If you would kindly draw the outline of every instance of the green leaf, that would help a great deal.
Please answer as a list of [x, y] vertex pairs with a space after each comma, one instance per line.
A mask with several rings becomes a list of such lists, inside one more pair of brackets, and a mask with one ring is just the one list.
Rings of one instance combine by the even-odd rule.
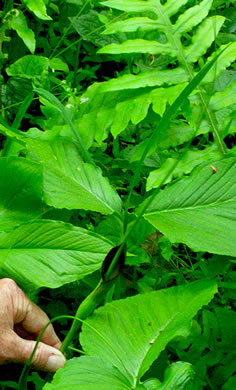
[[101, 32], [104, 28], [103, 24], [98, 17], [103, 15], [96, 11], [92, 10], [87, 13], [78, 17], [73, 17], [69, 19], [73, 26], [73, 27], [83, 39], [83, 40], [92, 42], [96, 47], [102, 47], [112, 42], [118, 41], [113, 37], [107, 37], [101, 34]]
[[155, 55], [160, 53], [164, 54], [169, 55], [172, 53], [171, 47], [165, 44], [162, 44], [155, 41], [148, 41], [141, 39], [138, 39], [134, 40], [128, 40], [120, 44], [116, 44], [112, 43], [112, 44], [106, 46], [98, 51], [98, 53], [103, 54], [108, 54], [141, 53], [147, 53]]
[[[199, 67], [202, 67], [202, 57], [212, 44], [219, 32], [225, 20], [223, 16], [216, 15], [208, 18], [207, 16], [212, 4], [212, 0], [203, 0], [198, 5], [188, 7], [185, 12], [183, 6], [188, 0], [180, 0], [175, 2], [167, 1], [163, 3], [161, 0], [149, 0], [143, 1], [135, 0], [120, 0], [118, 1], [110, 0], [102, 3], [103, 5], [131, 13], [144, 12], [143, 25], [139, 14], [138, 20], [142, 27], [142, 31], [146, 31], [148, 34], [142, 34], [142, 39], [140, 39], [140, 32], [135, 30], [133, 17], [126, 19], [123, 24], [110, 25], [107, 29], [113, 29], [122, 35], [125, 30], [124, 24], [126, 23], [129, 29], [134, 32], [131, 38], [118, 44], [107, 45], [98, 52], [103, 53], [117, 54], [128, 53], [146, 53], [151, 55], [160, 54], [164, 57], [164, 61], [169, 64], [170, 62], [169, 57], [173, 57], [174, 67], [169, 72], [177, 72], [184, 69], [186, 73], [187, 79], [181, 82], [193, 79], [195, 71], [193, 64], [199, 61]], [[225, 154], [225, 148], [218, 129], [216, 121], [208, 106], [204, 93], [201, 89], [199, 93], [201, 103], [208, 119], [212, 131], [222, 153]], [[126, 82], [130, 88], [137, 88], [137, 82], [144, 77], [146, 72], [139, 71], [138, 76], [128, 75], [119, 77], [115, 80], [110, 80], [108, 85], [113, 86], [120, 86], [119, 82]], [[225, 69], [223, 64], [227, 62], [221, 56], [219, 69]], [[176, 78], [170, 76], [168, 83], [169, 86], [174, 79], [176, 84]], [[158, 69], [160, 79], [165, 69], [161, 71]], [[153, 26], [147, 19], [147, 14], [153, 22]], [[216, 76], [215, 68], [211, 75]], [[175, 22], [173, 16], [179, 16]], [[155, 62], [158, 64], [160, 60], [158, 57]], [[228, 52], [227, 59], [229, 65], [229, 53]], [[138, 68], [145, 69], [146, 65]]]
[[203, 81], [203, 83], [205, 83], [214, 82], [217, 77], [229, 66], [231, 65], [231, 63], [235, 61], [236, 57], [236, 41], [228, 45], [221, 45], [216, 52], [209, 57], [207, 61], [208, 62], [212, 60], [215, 56], [221, 52], [223, 52], [222, 53], [217, 60], [216, 66], [212, 68], [205, 77]]
[[[166, 138], [170, 121], [177, 112], [178, 108], [185, 102], [188, 97], [194, 90], [203, 79], [205, 75], [212, 67], [216, 61], [218, 57], [215, 57], [212, 61], [205, 65], [203, 69], [195, 75], [195, 76], [190, 82], [182, 91], [174, 101], [171, 106], [168, 107], [160, 121], [154, 130], [150, 138], [145, 140], [143, 143], [139, 144], [134, 153], [131, 160], [135, 161], [137, 159], [137, 155], [140, 156], [141, 154], [141, 160], [155, 152], [159, 144], [162, 148]], [[188, 140], [189, 131], [185, 140]], [[192, 130], [190, 127], [190, 132]], [[174, 137], [174, 139], [178, 137]]]
[[43, 388], [43, 390], [60, 390], [64, 389], [71, 390], [120, 390], [131, 390], [130, 384], [126, 378], [120, 373], [118, 369], [96, 357], [83, 356], [83, 357], [72, 359], [66, 363], [65, 368], [58, 371], [54, 377], [52, 383], [47, 383]]
[[[225, 18], [221, 16], [213, 16], [215, 17], [208, 18], [203, 22], [197, 30], [192, 40], [192, 44], [188, 47], [184, 49], [185, 56], [186, 62], [194, 62], [207, 51], [207, 49], [214, 40], [218, 34], [222, 25], [224, 24]], [[207, 37], [207, 40], [204, 38]], [[201, 42], [201, 44], [198, 43]]]
[[176, 362], [166, 369], [164, 376], [164, 381], [161, 383], [156, 383], [160, 381], [155, 380], [152, 387], [152, 380], [148, 380], [144, 382], [144, 386], [149, 390], [193, 390], [193, 386], [195, 373], [194, 372], [191, 364], [186, 362]]
[[[186, 32], [192, 29], [192, 27], [197, 25], [207, 16], [212, 4], [213, 0], [205, 0], [200, 3], [188, 9], [182, 14], [179, 17], [174, 25], [175, 33], [178, 33], [177, 34]], [[179, 3], [177, 0], [176, 5]]]
[[[152, 11], [155, 7], [152, 0], [148, 0], [144, 2], [143, 0], [107, 0], [109, 1], [104, 1], [100, 4], [110, 7], [124, 11], [132, 12]], [[185, 0], [186, 3], [187, 0]]]
[[232, 104], [236, 104], [236, 81], [234, 81], [231, 85], [224, 89], [223, 91], [215, 93], [213, 97], [211, 98], [210, 103], [210, 107], [215, 111], [219, 110], [228, 106]]
[[80, 136], [76, 130], [72, 121], [70, 117], [65, 109], [63, 105], [57, 98], [57, 97], [52, 94], [48, 91], [41, 88], [36, 88], [35, 91], [37, 93], [48, 101], [56, 110], [60, 112], [62, 116], [68, 124], [80, 148], [80, 153], [85, 161], [89, 163], [92, 163], [92, 161], [89, 154], [88, 153]]
[[34, 53], [36, 44], [34, 32], [28, 27], [26, 18], [25, 18], [24, 14], [20, 10], [14, 9], [11, 12], [10, 17], [8, 17], [7, 21], [9, 26], [16, 31], [19, 36], [24, 42], [32, 54]]
[[61, 59], [57, 57], [53, 57], [55, 58], [50, 59], [50, 66], [53, 71], [55, 70], [58, 71], [63, 71], [67, 73], [69, 72], [69, 68], [66, 62], [65, 62]]
[[[165, 36], [163, 43], [158, 42], [159, 39], [151, 41], [146, 39], [140, 40], [134, 38], [116, 45], [112, 44], [103, 48], [98, 52], [103, 53], [119, 54], [122, 53], [130, 53], [134, 52], [167, 55], [178, 58], [180, 64], [184, 65], [189, 73], [192, 74], [187, 62], [195, 62], [200, 56], [204, 54], [215, 38], [219, 31], [225, 19], [223, 16], [216, 16], [206, 19], [213, 0], [204, 0], [199, 4], [188, 9], [179, 16], [175, 24], [172, 23], [170, 17], [176, 13], [187, 0], [177, 1], [174, 6], [168, 2], [162, 4], [160, 0], [152, 1], [153, 0], [142, 1], [124, 0], [122, 1], [109, 1], [101, 3], [106, 6], [130, 12], [149, 12], [152, 17], [155, 15], [154, 20], [146, 17], [128, 18], [127, 20], [109, 25], [105, 33], [117, 33], [133, 31], [139, 31], [139, 26], [142, 26], [141, 30], [149, 32], [150, 30], [163, 32]], [[181, 41], [181, 34], [191, 31], [191, 30], [199, 24], [189, 46], [184, 46]]]
[[11, 127], [6, 124], [6, 126], [0, 123], [0, 133], [8, 137], [12, 138], [20, 143], [24, 145], [25, 141], [26, 136], [27, 137], [26, 133], [22, 132], [19, 130]]
[[[84, 323], [80, 339], [81, 343], [86, 353], [91, 356], [98, 356], [105, 362], [107, 362], [118, 368], [120, 372], [127, 378], [134, 388], [140, 379], [160, 353], [172, 339], [181, 334], [181, 329], [188, 324], [191, 319], [203, 305], [207, 305], [217, 290], [215, 281], [203, 280], [182, 286], [161, 290], [139, 295], [110, 303], [98, 309], [87, 321], [88, 325]], [[96, 332], [92, 329], [95, 328]]]
[[46, 8], [44, 0], [22, 0], [29, 10], [33, 12], [39, 19], [46, 20], [52, 20], [52, 18], [51, 17], [47, 15]]
[[[166, 160], [159, 169], [155, 170], [152, 171], [149, 175], [147, 179], [146, 188], [147, 192], [153, 188], [159, 187], [160, 185], [165, 184], [171, 181], [173, 177], [174, 172], [174, 168], [177, 163], [177, 160], [172, 158], [167, 158]], [[168, 172], [172, 170], [173, 169], [172, 173], [168, 176], [167, 175]], [[163, 184], [163, 182], [164, 178], [165, 180]]]
[[41, 200], [42, 194], [42, 184], [43, 186], [42, 173], [39, 164], [24, 158], [16, 157], [5, 157], [0, 159], [0, 173], [1, 177], [0, 184], [0, 230], [8, 230], [18, 224], [23, 223], [33, 218], [40, 217], [42, 212], [42, 204]]
[[[193, 150], [189, 149], [181, 158], [177, 164], [178, 159], [172, 158], [167, 158], [160, 168], [152, 171], [149, 175], [147, 179], [147, 183], [146, 187], [147, 191], [151, 190], [152, 188], [156, 188], [171, 181], [173, 178], [177, 178], [183, 176], [183, 174], [188, 174], [192, 171], [194, 167], [200, 164], [205, 161], [209, 161], [214, 159], [214, 161], [222, 159], [223, 157], [216, 145], [212, 143], [212, 145], [202, 150]], [[163, 181], [172, 167], [174, 169], [171, 174], [166, 179], [163, 183]]]
[[46, 76], [48, 72], [48, 69], [50, 64], [48, 58], [42, 56], [34, 55], [27, 55], [22, 57], [12, 64], [6, 69], [7, 74], [10, 76], [14, 76], [21, 77], [29, 79], [42, 78], [42, 76]]
[[180, 67], [172, 70], [165, 70], [161, 71], [155, 69], [144, 72], [137, 75], [125, 75], [120, 77], [116, 79], [111, 79], [103, 84], [101, 88], [101, 92], [116, 91], [126, 89], [132, 89], [159, 86], [165, 84], [170, 85], [182, 83], [186, 82], [189, 78], [187, 72]]
[[133, 32], [139, 30], [149, 31], [150, 30], [156, 29], [159, 25], [158, 21], [145, 17], [135, 17], [127, 20], [121, 21], [109, 24], [105, 30], [104, 30], [103, 34], [111, 34], [123, 32]]
[[56, 208], [81, 209], [97, 211], [106, 214], [110, 214], [116, 211], [120, 214], [121, 208], [121, 200], [114, 188], [109, 184], [108, 179], [103, 177], [101, 169], [93, 165], [83, 162], [79, 154], [79, 150], [72, 141], [64, 137], [58, 137], [48, 142], [38, 138], [32, 139], [27, 139], [27, 144], [32, 158], [42, 163], [44, 175], [44, 191], [46, 203]]
[[26, 289], [36, 289], [44, 286], [52, 288], [56, 288], [65, 284], [78, 280], [91, 273], [99, 269], [106, 255], [112, 246], [109, 241], [96, 234], [81, 228], [66, 223], [47, 220], [39, 220], [24, 224], [13, 230], [8, 233], [0, 233], [0, 272], [2, 276], [9, 276]]
[[[181, 84], [167, 88], [156, 88], [150, 91], [148, 88], [138, 88], [128, 92], [125, 90], [110, 92], [102, 92], [105, 83], [95, 83], [80, 97], [79, 114], [80, 118], [74, 120], [74, 124], [80, 133], [85, 133], [88, 140], [87, 129], [90, 128], [90, 133], [94, 134], [94, 138], [99, 142], [103, 141], [107, 136], [109, 128], [114, 137], [120, 134], [126, 128], [130, 121], [134, 124], [140, 123], [146, 116], [151, 105], [154, 112], [162, 116], [165, 110], [167, 103], [171, 104], [178, 95], [184, 88], [186, 84]], [[185, 128], [183, 134], [188, 133]], [[164, 137], [165, 142], [169, 135]]]
[[186, 244], [196, 251], [206, 251], [219, 254], [232, 256], [236, 255], [235, 239], [236, 233], [236, 158], [229, 158], [221, 161], [204, 163], [194, 169], [191, 175], [178, 182], [169, 184], [164, 190], [158, 192], [153, 199], [149, 198], [141, 205], [137, 213], [139, 213], [145, 205], [151, 201], [143, 215], [147, 220], [168, 237], [171, 242], [182, 242]]

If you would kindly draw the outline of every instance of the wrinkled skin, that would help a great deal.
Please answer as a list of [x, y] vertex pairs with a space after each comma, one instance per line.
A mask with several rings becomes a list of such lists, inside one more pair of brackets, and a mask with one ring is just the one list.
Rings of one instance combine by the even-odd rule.
[[[44, 326], [48, 323], [49, 319], [45, 313], [27, 297], [12, 279], [5, 278], [0, 280], [0, 365], [9, 362], [26, 363], [30, 357], [36, 342], [35, 341], [39, 335]], [[64, 366], [65, 362], [65, 358], [59, 351], [61, 343], [51, 324], [46, 330], [37, 348], [32, 361], [32, 366], [38, 369], [54, 372], [59, 368]]]

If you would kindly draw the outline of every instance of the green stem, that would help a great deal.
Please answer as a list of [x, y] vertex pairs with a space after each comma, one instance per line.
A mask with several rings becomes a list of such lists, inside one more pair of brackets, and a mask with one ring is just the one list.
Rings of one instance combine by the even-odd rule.
[[57, 98], [57, 97], [50, 92], [41, 88], [35, 88], [34, 91], [44, 98], [49, 101], [50, 104], [54, 105], [61, 114], [62, 116], [69, 126], [74, 136], [78, 143], [78, 145], [80, 149], [80, 153], [85, 162], [88, 163], [93, 164], [93, 162], [84, 144], [82, 139], [74, 126], [72, 119], [70, 117], [65, 109], [63, 105]]
[[106, 294], [113, 284], [114, 280], [105, 283], [101, 280], [98, 284], [96, 288], [90, 293], [80, 305], [75, 315], [75, 318], [69, 331], [63, 342], [60, 351], [64, 353], [81, 327], [81, 321], [78, 321], [77, 318], [83, 320], [87, 318], [95, 309], [101, 302]]
[[79, 17], [82, 13], [88, 4], [90, 0], [87, 0], [81, 8], [75, 17], [74, 17], [72, 21], [69, 25], [65, 30], [64, 33], [57, 43], [50, 56], [49, 59], [53, 58], [54, 54], [62, 42], [64, 42], [66, 36], [69, 32], [71, 28], [72, 28], [74, 23]]
[[[19, 109], [12, 124], [12, 127], [16, 129], [19, 129], [22, 120], [34, 97], [34, 92], [32, 91], [27, 95]], [[3, 157], [10, 155], [11, 149], [15, 141], [12, 139], [8, 138], [5, 143], [4, 148], [1, 155]]]

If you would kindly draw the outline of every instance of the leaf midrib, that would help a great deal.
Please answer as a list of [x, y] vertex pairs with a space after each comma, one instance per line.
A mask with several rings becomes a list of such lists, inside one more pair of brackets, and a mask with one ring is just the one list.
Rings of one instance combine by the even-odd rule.
[[[199, 299], [199, 296], [195, 297], [192, 297], [191, 303], [190, 301], [189, 304], [185, 306], [185, 309], [181, 310], [180, 310], [169, 319], [163, 327], [158, 328], [157, 333], [155, 337], [155, 342], [152, 344], [147, 344], [147, 348], [143, 355], [143, 359], [140, 359], [140, 364], [135, 376], [134, 380], [134, 384], [136, 387], [137, 381], [139, 378], [139, 373], [143, 363], [147, 355], [150, 350], [158, 341], [158, 336], [162, 336], [166, 331], [169, 325], [170, 323], [170, 325], [175, 321], [178, 316], [181, 316], [186, 317], [186, 313], [188, 314], [189, 309], [193, 304], [193, 302]], [[205, 305], [211, 300], [210, 296], [207, 303], [203, 303], [201, 306]], [[160, 352], [165, 348], [165, 345], [162, 350]]]

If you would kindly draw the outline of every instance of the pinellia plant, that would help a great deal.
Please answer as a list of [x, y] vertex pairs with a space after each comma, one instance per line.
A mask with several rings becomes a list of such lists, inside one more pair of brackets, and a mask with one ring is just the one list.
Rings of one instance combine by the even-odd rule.
[[[101, 270], [100, 279], [77, 309], [72, 325], [65, 338], [61, 350], [67, 352], [80, 342], [83, 356], [71, 358], [56, 374], [52, 382], [39, 387], [48, 390], [73, 390], [196, 389], [203, 389], [203, 381], [196, 379], [195, 365], [186, 359], [167, 360], [160, 375], [155, 373], [155, 368], [167, 346], [192, 336], [196, 323], [192, 319], [202, 307], [210, 302], [217, 291], [216, 274], [207, 272], [200, 279], [193, 273], [172, 287], [151, 289], [151, 283], [139, 285], [137, 295], [113, 300], [119, 278], [125, 265], [136, 273], [142, 271], [142, 265], [152, 263], [146, 246], [150, 236], [158, 234], [162, 257], [168, 262], [171, 257], [172, 246], [179, 243], [197, 253], [209, 252], [224, 261], [226, 256], [231, 259], [236, 256], [235, 238], [236, 232], [236, 159], [234, 146], [229, 148], [224, 140], [233, 133], [232, 97], [236, 82], [229, 82], [224, 73], [235, 59], [236, 43], [217, 45], [216, 38], [226, 19], [212, 12], [212, 0], [205, 0], [201, 2], [145, 0], [109, 0], [89, 8], [89, 1], [85, 1], [78, 14], [70, 17], [70, 23], [64, 36], [73, 28], [82, 36], [85, 49], [88, 42], [100, 48], [96, 54], [100, 59], [126, 62], [128, 66], [119, 77], [93, 84], [80, 93], [72, 88], [78, 73], [78, 63], [72, 79], [69, 74], [65, 84], [60, 80], [61, 72], [68, 73], [68, 67], [64, 59], [51, 56], [28, 54], [19, 58], [4, 69], [10, 81], [25, 83], [29, 89], [13, 120], [7, 110], [0, 123], [0, 130], [5, 138], [0, 159], [0, 266], [1, 276], [10, 276], [30, 294], [44, 287], [54, 289], [81, 280]], [[95, 215], [99, 219], [96, 228], [72, 223], [77, 211], [86, 210], [82, 216]], [[37, 99], [45, 117], [31, 118], [35, 126], [22, 130], [23, 122]], [[40, 2], [41, 12], [34, 8], [33, 2], [22, 2], [39, 18], [50, 23], [44, 1]], [[32, 33], [20, 15], [27, 36], [16, 32], [32, 53]], [[98, 38], [92, 30], [85, 36], [82, 27], [96, 19], [100, 22]], [[198, 144], [198, 137], [204, 142], [208, 134], [213, 135], [211, 145]], [[24, 390], [27, 386], [25, 371], [18, 386]], [[15, 13], [7, 9], [4, 21], [13, 28], [6, 20]], [[214, 87], [218, 78], [226, 88]], [[103, 37], [114, 33], [109, 44]], [[160, 266], [158, 257], [152, 268]], [[62, 217], [66, 208], [69, 217]], [[108, 302], [96, 310], [104, 301]]]

